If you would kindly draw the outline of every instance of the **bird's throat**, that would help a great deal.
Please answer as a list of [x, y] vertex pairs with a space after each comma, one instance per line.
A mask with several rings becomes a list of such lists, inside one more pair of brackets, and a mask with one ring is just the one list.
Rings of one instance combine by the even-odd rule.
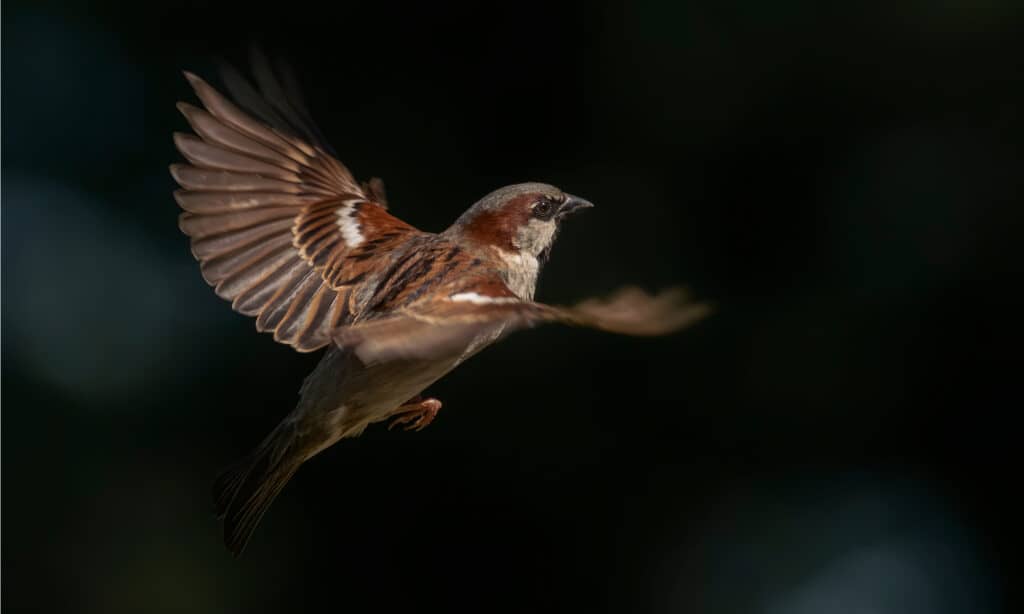
[[499, 255], [506, 265], [504, 273], [505, 281], [509, 288], [522, 300], [532, 300], [535, 292], [540, 266], [538, 259], [530, 253], [523, 251], [514, 252], [498, 249]]

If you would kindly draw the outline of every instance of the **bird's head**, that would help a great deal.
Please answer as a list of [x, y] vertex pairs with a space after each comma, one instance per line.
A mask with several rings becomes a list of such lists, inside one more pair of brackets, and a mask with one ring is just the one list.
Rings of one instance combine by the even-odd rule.
[[563, 192], [556, 187], [541, 183], [522, 183], [501, 188], [485, 196], [466, 211], [447, 231], [475, 244], [490, 246], [512, 254], [529, 255], [541, 262], [546, 260], [556, 237], [561, 222], [573, 213], [593, 206], [590, 202]]

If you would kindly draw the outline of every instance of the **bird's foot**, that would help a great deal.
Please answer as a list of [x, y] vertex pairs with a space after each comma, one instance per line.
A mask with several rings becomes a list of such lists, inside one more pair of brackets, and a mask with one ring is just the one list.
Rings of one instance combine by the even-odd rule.
[[416, 397], [398, 408], [388, 427], [389, 430], [397, 426], [405, 425], [403, 430], [421, 430], [430, 424], [434, 419], [443, 405], [438, 399], [434, 398], [423, 399]]

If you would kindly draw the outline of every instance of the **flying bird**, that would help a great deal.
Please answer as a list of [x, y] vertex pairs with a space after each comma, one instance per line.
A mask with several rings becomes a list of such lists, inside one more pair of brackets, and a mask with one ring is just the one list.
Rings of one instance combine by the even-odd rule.
[[187, 162], [170, 166], [179, 188], [174, 195], [182, 210], [179, 227], [188, 237], [204, 278], [238, 312], [255, 318], [256, 328], [303, 353], [328, 348], [317, 366], [302, 384], [298, 406], [248, 455], [224, 471], [214, 482], [214, 508], [224, 524], [225, 546], [239, 556], [271, 502], [305, 461], [342, 439], [357, 436], [370, 424], [390, 420], [390, 425], [419, 430], [431, 423], [441, 407], [440, 400], [420, 396], [425, 389], [465, 360], [515, 329], [554, 322], [637, 336], [663, 335], [680, 329], [709, 313], [706, 304], [690, 302], [680, 288], [652, 295], [628, 286], [603, 299], [590, 299], [566, 308], [533, 301], [537, 279], [563, 221], [593, 204], [545, 183], [522, 183], [497, 189], [473, 204], [447, 229], [438, 233], [421, 231], [389, 213], [384, 187], [378, 178], [360, 183], [339, 160], [310, 117], [290, 69], [253, 52], [254, 85], [229, 66], [223, 69], [230, 100], [193, 73], [184, 74], [204, 108], [181, 102], [178, 107], [196, 134], [175, 133], [174, 143]]

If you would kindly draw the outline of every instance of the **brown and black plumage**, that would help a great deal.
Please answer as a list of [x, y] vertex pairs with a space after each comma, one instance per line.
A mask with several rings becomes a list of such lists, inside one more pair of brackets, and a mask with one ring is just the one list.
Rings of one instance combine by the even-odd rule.
[[532, 301], [537, 279], [564, 218], [591, 204], [547, 184], [527, 183], [504, 187], [482, 198], [441, 234], [420, 231], [390, 214], [381, 180], [358, 181], [336, 157], [310, 118], [290, 72], [255, 53], [252, 61], [256, 87], [230, 67], [224, 72], [231, 101], [194, 74], [185, 74], [204, 108], [178, 103], [194, 134], [175, 134], [175, 144], [188, 163], [171, 165], [172, 174], [181, 187], [174, 195], [183, 211], [180, 221], [205, 280], [238, 312], [255, 317], [257, 329], [302, 352], [328, 348], [320, 362], [301, 387], [299, 404], [255, 450], [219, 476], [213, 488], [217, 513], [224, 521], [225, 543], [235, 555], [241, 552], [268, 506], [303, 462], [341, 439], [358, 435], [370, 424], [386, 420], [410, 428], [424, 428], [442, 406], [437, 399], [421, 399], [420, 393], [463, 361], [510, 331], [551, 321], [631, 335], [662, 335], [679, 329], [707, 314], [707, 306], [688, 302], [685, 293], [674, 288], [655, 296], [628, 287], [603, 300], [590, 299], [571, 307], [555, 307]]

